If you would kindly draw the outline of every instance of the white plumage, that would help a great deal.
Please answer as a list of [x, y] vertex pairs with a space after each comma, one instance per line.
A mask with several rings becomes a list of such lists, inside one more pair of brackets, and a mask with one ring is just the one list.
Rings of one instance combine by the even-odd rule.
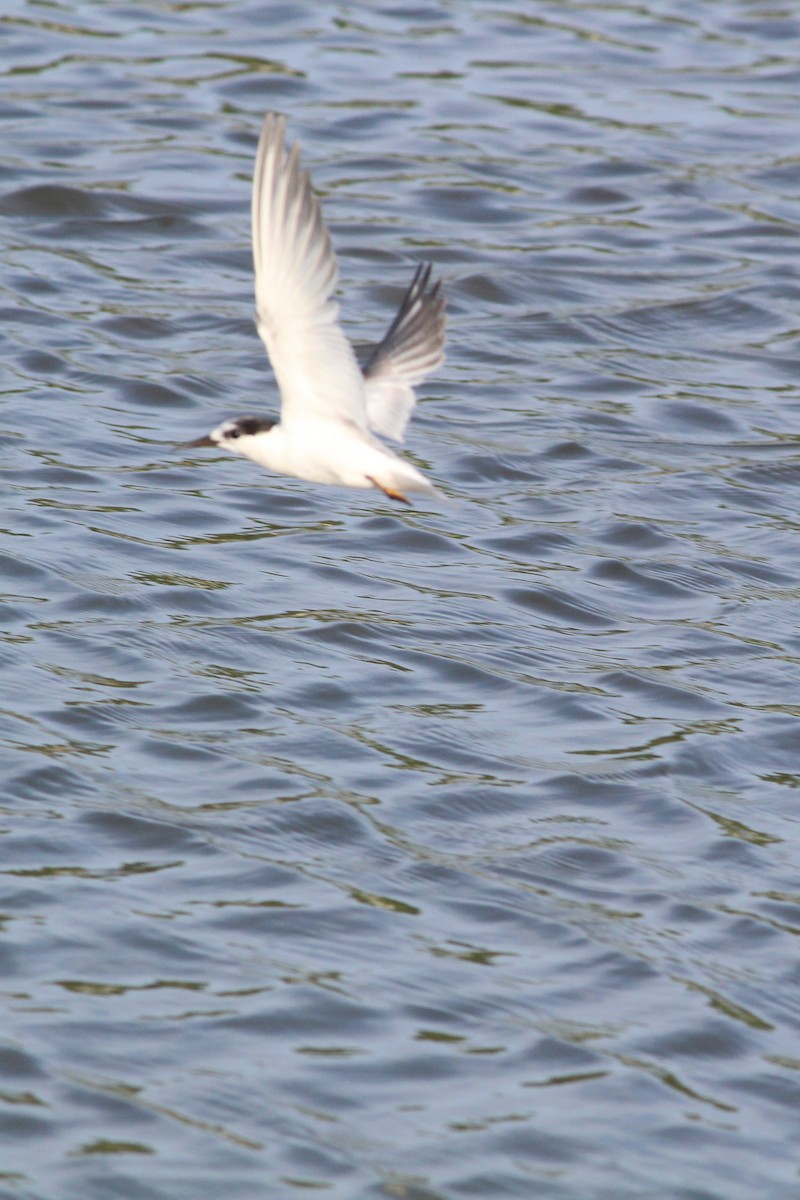
[[339, 309], [333, 295], [338, 279], [338, 264], [307, 172], [301, 167], [298, 144], [286, 151], [283, 118], [270, 112], [263, 123], [255, 164], [252, 195], [252, 236], [255, 273], [256, 323], [273, 368], [281, 396], [280, 423], [249, 416], [227, 421], [189, 446], [220, 446], [247, 457], [270, 470], [321, 483], [378, 488], [390, 497], [408, 503], [405, 491], [434, 492], [434, 488], [416, 468], [387, 448], [373, 434], [401, 440], [416, 402], [414, 388], [444, 360], [445, 306], [439, 283], [430, 284], [431, 265], [419, 266], [392, 325], [362, 371], [339, 322]]

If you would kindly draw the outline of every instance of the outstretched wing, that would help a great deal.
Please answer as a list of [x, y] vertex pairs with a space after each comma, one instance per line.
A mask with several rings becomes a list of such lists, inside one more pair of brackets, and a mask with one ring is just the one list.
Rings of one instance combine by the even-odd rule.
[[364, 368], [367, 422], [370, 428], [380, 434], [401, 442], [416, 401], [414, 387], [444, 362], [446, 307], [439, 280], [430, 286], [431, 265], [420, 264], [392, 324]]
[[252, 198], [252, 236], [255, 273], [256, 323], [272, 365], [282, 397], [282, 419], [288, 426], [294, 419], [310, 415], [348, 419], [367, 429], [364, 380], [352, 348], [338, 321], [338, 304], [331, 298], [338, 279], [338, 266], [317, 198], [313, 194], [308, 174], [300, 165], [298, 144], [286, 152], [283, 117], [268, 112], [262, 127], [254, 171]]

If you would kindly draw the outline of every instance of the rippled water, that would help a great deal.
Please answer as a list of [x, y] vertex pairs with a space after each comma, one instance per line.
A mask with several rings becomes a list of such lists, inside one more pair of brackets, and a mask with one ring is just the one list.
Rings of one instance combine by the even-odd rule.
[[[424, 5], [10, 1], [0, 17], [2, 39], [3, 637], [1, 1200], [185, 1200], [292, 1196], [599, 1200], [739, 1200], [797, 1194], [798, 972], [800, 469], [799, 197], [800, 20], [793, 5], [745, 3], [440, 2]], [[275, 392], [253, 327], [247, 204], [256, 134], [266, 108], [283, 110], [314, 174], [341, 258], [346, 327], [361, 342], [380, 336], [419, 258], [431, 258], [445, 279], [451, 315], [448, 366], [425, 387], [408, 450], [453, 502], [401, 512], [380, 497], [269, 477], [245, 462], [173, 449], [228, 415], [275, 407]]]

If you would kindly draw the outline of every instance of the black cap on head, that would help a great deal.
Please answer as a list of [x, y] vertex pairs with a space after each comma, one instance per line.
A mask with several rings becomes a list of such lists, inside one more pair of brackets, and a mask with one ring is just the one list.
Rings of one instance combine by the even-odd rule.
[[276, 422], [268, 419], [264, 419], [254, 416], [244, 416], [234, 420], [229, 423], [231, 431], [236, 430], [239, 435], [243, 435], [252, 436], [262, 432], [266, 432], [273, 428]]

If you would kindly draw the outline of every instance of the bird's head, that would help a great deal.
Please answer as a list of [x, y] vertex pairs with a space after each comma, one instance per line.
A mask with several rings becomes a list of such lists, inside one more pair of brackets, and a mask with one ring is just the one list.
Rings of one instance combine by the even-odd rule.
[[209, 434], [184, 444], [184, 448], [219, 447], [247, 457], [252, 457], [252, 452], [257, 443], [254, 439], [264, 439], [274, 427], [277, 422], [253, 416], [244, 416], [226, 421], [214, 429]]

